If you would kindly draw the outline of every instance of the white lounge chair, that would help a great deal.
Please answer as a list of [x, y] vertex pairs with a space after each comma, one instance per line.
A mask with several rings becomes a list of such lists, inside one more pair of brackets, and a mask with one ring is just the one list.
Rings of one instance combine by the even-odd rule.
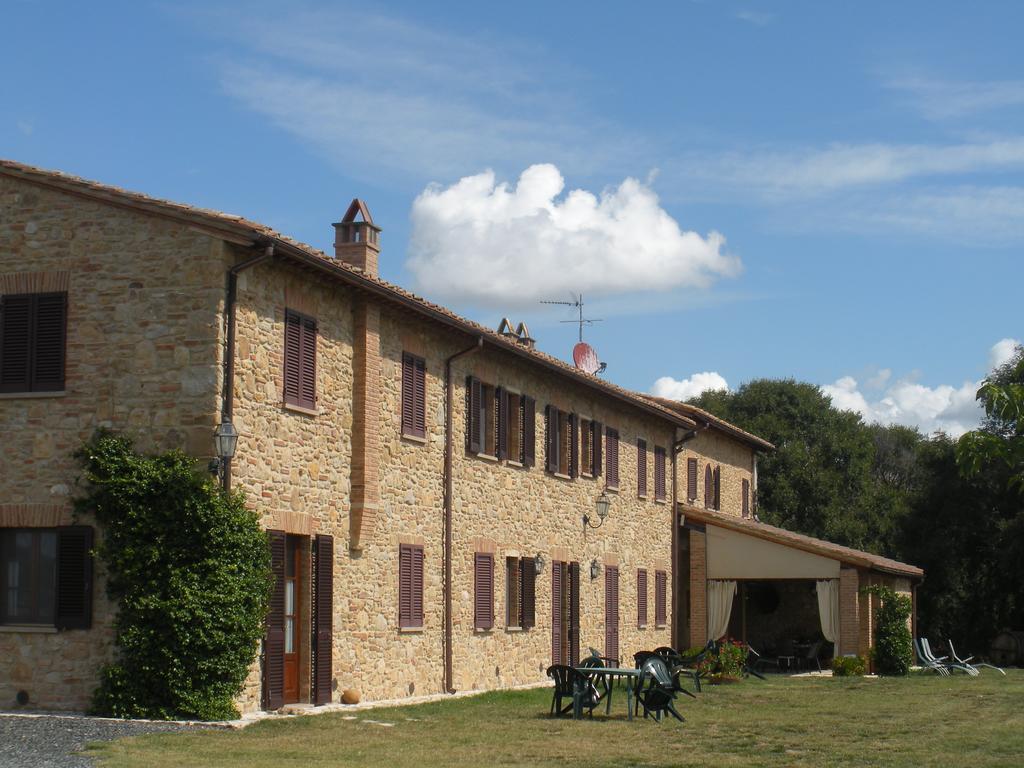
[[913, 640], [914, 647], [920, 664], [923, 668], [931, 670], [942, 676], [950, 676], [950, 671], [946, 666], [932, 656], [930, 650], [926, 651], [923, 638], [917, 638]]
[[971, 676], [979, 676], [978, 670], [966, 665], [950, 662], [948, 656], [936, 657], [930, 648], [930, 644], [928, 638], [920, 638], [920, 644], [928, 660], [945, 667], [950, 674], [954, 670], [959, 670]]
[[975, 670], [975, 674], [979, 674], [978, 667], [988, 667], [994, 669], [1004, 676], [1007, 676], [1004, 670], [996, 666], [983, 662], [972, 662], [974, 656], [969, 656], [965, 659], [960, 658], [957, 654], [951, 639], [949, 645], [950, 653], [955, 661], [959, 664]]

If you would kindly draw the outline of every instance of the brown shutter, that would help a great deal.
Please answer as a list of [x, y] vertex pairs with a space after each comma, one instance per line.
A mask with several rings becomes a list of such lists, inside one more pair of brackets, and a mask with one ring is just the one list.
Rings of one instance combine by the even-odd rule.
[[466, 427], [467, 451], [472, 454], [477, 454], [482, 452], [483, 443], [481, 430], [482, 424], [481, 418], [482, 384], [476, 377], [469, 376], [466, 381], [467, 393], [466, 416]]
[[742, 482], [742, 516], [745, 518], [749, 517], [750, 512], [749, 505], [749, 481], [745, 478]]
[[714, 473], [714, 509], [719, 510], [720, 508], [721, 473], [721, 466], [716, 466]]
[[528, 396], [521, 396], [522, 407], [523, 453], [523, 464], [527, 467], [533, 467], [535, 463], [535, 399]]
[[403, 353], [402, 360], [401, 405], [401, 425], [402, 433], [408, 435], [413, 434], [414, 425], [415, 381], [415, 365], [414, 358], [407, 353]]
[[559, 561], [552, 561], [552, 665], [563, 664], [561, 639], [563, 634], [562, 621], [562, 610], [563, 588], [562, 578], [563, 570], [563, 563]]
[[642, 439], [637, 439], [637, 446], [638, 453], [637, 460], [638, 484], [638, 495], [644, 498], [647, 494], [647, 450], [646, 441]]
[[413, 435], [420, 437], [425, 437], [426, 415], [426, 363], [424, 359], [420, 358], [415, 361], [415, 395], [414, 406]]
[[285, 402], [294, 405], [298, 405], [300, 401], [300, 376], [302, 337], [302, 322], [300, 316], [288, 310], [285, 315], [284, 368], [283, 381]]
[[618, 587], [618, 567], [605, 565], [605, 627], [606, 631], [605, 642], [605, 655], [617, 659], [619, 658], [619, 637], [618, 624], [619, 620]]
[[601, 422], [591, 422], [593, 451], [592, 468], [592, 474], [595, 478], [602, 474], [603, 455], [602, 444], [603, 428]]
[[404, 628], [418, 628], [423, 626], [423, 546], [416, 545], [402, 544], [399, 550], [399, 627]]
[[316, 535], [313, 544], [313, 578], [312, 591], [313, 617], [312, 668], [313, 704], [318, 705], [329, 703], [332, 697], [333, 613], [333, 538], [329, 535]]
[[484, 630], [493, 629], [493, 555], [489, 553], [476, 553], [475, 558], [474, 581], [474, 628]]
[[663, 502], [666, 498], [666, 452], [664, 448], [659, 447], [655, 447], [655, 499]]
[[696, 501], [697, 497], [698, 461], [696, 458], [687, 458], [687, 497], [689, 502], [692, 503]]
[[284, 666], [284, 573], [286, 538], [285, 531], [268, 531], [273, 579], [273, 584], [266, 622], [266, 634], [264, 646], [264, 663], [263, 696], [265, 709], [276, 710], [283, 706]]
[[[496, 447], [495, 456], [499, 459], [503, 459], [508, 458], [508, 445], [509, 437], [508, 433], [509, 415], [509, 399], [508, 392], [502, 387], [497, 387], [495, 391], [495, 396], [497, 415], [497, 424]], [[517, 461], [519, 457], [515, 457]]]
[[304, 317], [302, 321], [301, 354], [299, 403], [301, 407], [312, 409], [316, 407], [316, 365], [317, 325], [315, 319]]
[[67, 296], [64, 292], [35, 295], [35, 308], [31, 389], [35, 391], [59, 391], [64, 389], [65, 368], [66, 316]]
[[550, 404], [545, 407], [545, 431], [546, 453], [546, 468], [548, 472], [557, 473], [559, 469], [559, 437], [558, 433], [559, 423], [559, 410]]
[[579, 419], [578, 415], [574, 413], [570, 413], [567, 422], [570, 435], [569, 448], [568, 475], [574, 478], [579, 475]]
[[648, 617], [648, 594], [647, 571], [644, 569], [638, 569], [637, 574], [637, 595], [638, 617], [638, 624], [641, 628], [647, 625]]
[[7, 295], [2, 297], [2, 327], [0, 327], [0, 392], [26, 392], [31, 390], [30, 364], [31, 358], [31, 330], [33, 297], [29, 295]]
[[411, 599], [411, 627], [422, 627], [424, 620], [424, 608], [423, 604], [424, 592], [424, 550], [422, 546], [417, 545], [412, 547]]
[[606, 479], [607, 485], [613, 488], [618, 488], [619, 484], [619, 436], [617, 430], [608, 427], [606, 430], [606, 450], [607, 456], [606, 463], [607, 477]]
[[536, 618], [536, 600], [535, 595], [536, 573], [535, 560], [525, 557], [520, 559], [520, 576], [521, 580], [520, 595], [522, 610], [521, 625], [524, 630], [535, 626]]
[[55, 622], [57, 629], [86, 629], [91, 627], [92, 610], [93, 540], [93, 528], [88, 526], [66, 526], [57, 529], [57, 558]]
[[569, 565], [569, 600], [570, 604], [569, 651], [569, 664], [576, 667], [579, 663], [580, 657], [580, 564], [572, 561]]
[[657, 570], [655, 573], [655, 590], [656, 604], [655, 611], [656, 615], [655, 620], [656, 626], [662, 627], [666, 624], [667, 616], [667, 575], [665, 571]]
[[712, 468], [709, 463], [705, 468], [704, 487], [704, 504], [706, 508], [712, 508], [714, 477]]

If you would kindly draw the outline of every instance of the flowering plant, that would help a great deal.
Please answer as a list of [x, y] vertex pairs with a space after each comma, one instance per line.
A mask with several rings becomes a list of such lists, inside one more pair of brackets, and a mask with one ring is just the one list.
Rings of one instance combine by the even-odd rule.
[[722, 679], [739, 679], [742, 675], [743, 667], [748, 654], [747, 646], [741, 641], [728, 638], [717, 644], [714, 650], [710, 650], [698, 666], [698, 670], [703, 676]]

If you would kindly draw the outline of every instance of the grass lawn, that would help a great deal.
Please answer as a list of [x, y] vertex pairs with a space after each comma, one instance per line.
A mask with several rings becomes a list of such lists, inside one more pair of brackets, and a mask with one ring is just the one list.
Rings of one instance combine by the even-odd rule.
[[625, 690], [616, 690], [611, 719], [600, 715], [581, 721], [548, 718], [550, 692], [545, 689], [497, 693], [417, 706], [359, 711], [345, 717], [344, 713], [262, 722], [238, 732], [212, 731], [149, 735], [90, 747], [102, 766], [243, 766], [247, 768], [294, 766], [504, 766], [731, 766], [1024, 766], [1024, 670], [1009, 670], [1005, 678], [988, 669], [979, 678], [914, 675], [908, 679], [810, 678], [770, 677], [766, 683], [753, 679], [726, 686], [707, 686], [697, 701], [686, 698], [679, 703], [687, 722], [625, 721]]

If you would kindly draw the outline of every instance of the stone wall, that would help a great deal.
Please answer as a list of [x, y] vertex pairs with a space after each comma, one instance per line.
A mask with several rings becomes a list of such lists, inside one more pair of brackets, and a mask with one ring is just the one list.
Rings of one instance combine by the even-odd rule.
[[[218, 308], [223, 300], [222, 242], [164, 219], [85, 199], [0, 175], [0, 292], [13, 293], [60, 290], [68, 291], [66, 389], [64, 393], [0, 394], [0, 423], [4, 437], [0, 455], [0, 527], [46, 527], [71, 523], [70, 505], [79, 469], [71, 454], [101, 426], [126, 433], [144, 450], [181, 448], [200, 456], [212, 454], [212, 432], [219, 406], [217, 394], [220, 356]], [[18, 690], [29, 692], [31, 708], [85, 709], [98, 680], [99, 667], [111, 657], [113, 608], [106, 597], [103, 570], [98, 567], [94, 585], [92, 629], [57, 632], [46, 628], [0, 627], [0, 708], [12, 707]]]
[[689, 458], [696, 458], [698, 462], [697, 490], [693, 506], [704, 507], [705, 481], [705, 468], [710, 463], [712, 468], [721, 467], [720, 511], [738, 516], [742, 516], [742, 481], [747, 480], [750, 484], [751, 506], [753, 510], [753, 470], [754, 452], [751, 447], [712, 428], [698, 432], [697, 436], [686, 443], [677, 460], [677, 476], [679, 500], [687, 504], [694, 495], [688, 490], [687, 465]]

